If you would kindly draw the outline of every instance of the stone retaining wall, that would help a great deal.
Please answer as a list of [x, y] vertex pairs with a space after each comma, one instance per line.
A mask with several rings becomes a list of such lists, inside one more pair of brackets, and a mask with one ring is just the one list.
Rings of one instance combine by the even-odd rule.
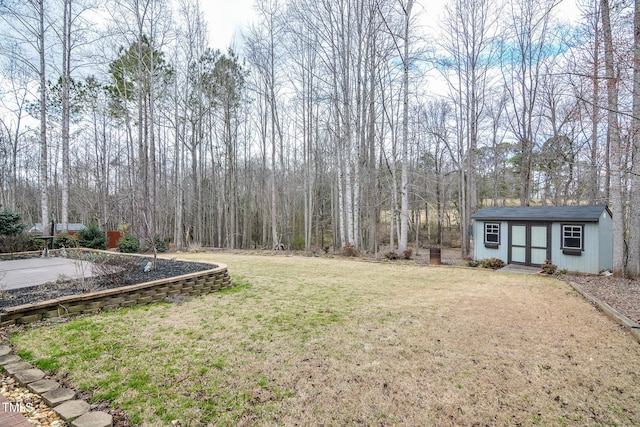
[[[0, 260], [8, 259], [9, 260], [17, 259], [38, 258], [43, 255], [43, 250], [37, 250], [39, 251], [18, 252], [4, 253], [0, 253]], [[62, 250], [58, 249], [52, 249], [48, 251], [50, 256], [58, 256], [58, 252]]]
[[49, 318], [81, 314], [159, 302], [169, 297], [186, 296], [195, 296], [214, 292], [232, 287], [226, 264], [218, 264], [211, 269], [175, 277], [83, 294], [68, 296], [50, 300], [7, 308], [0, 312], [0, 326], [17, 323], [29, 323]]

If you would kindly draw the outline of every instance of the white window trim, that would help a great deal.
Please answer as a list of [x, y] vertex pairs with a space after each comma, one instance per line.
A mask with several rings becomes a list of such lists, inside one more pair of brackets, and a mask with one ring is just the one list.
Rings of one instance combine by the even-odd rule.
[[[499, 246], [501, 241], [501, 224], [494, 222], [484, 222], [484, 245], [495, 245]], [[490, 234], [493, 235], [497, 235], [497, 241], [488, 241], [486, 237]], [[489, 227], [492, 227], [492, 232], [488, 232]]]
[[[584, 224], [572, 224], [568, 223], [561, 225], [561, 249], [565, 251], [571, 251], [580, 252], [584, 251], [585, 244], [584, 239]], [[565, 238], [578, 238], [579, 237], [580, 241], [580, 247], [568, 246], [565, 245]], [[571, 235], [567, 236], [565, 232], [574, 233], [579, 230], [580, 234], [579, 236], [573, 236]]]

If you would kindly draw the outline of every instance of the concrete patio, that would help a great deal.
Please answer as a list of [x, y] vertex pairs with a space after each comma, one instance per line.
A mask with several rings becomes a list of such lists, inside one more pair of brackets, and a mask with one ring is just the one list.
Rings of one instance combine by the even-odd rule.
[[42, 257], [38, 258], [34, 258], [15, 260], [6, 260], [0, 261], [0, 286], [8, 290], [40, 285], [49, 282], [54, 282], [60, 279], [66, 280], [92, 277], [93, 273], [91, 263], [84, 261], [76, 260], [60, 257]]

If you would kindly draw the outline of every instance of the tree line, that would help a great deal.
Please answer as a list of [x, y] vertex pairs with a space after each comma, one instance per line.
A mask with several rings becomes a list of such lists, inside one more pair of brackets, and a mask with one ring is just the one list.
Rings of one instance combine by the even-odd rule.
[[635, 2], [611, 0], [578, 0], [580, 21], [567, 23], [556, 0], [449, 0], [436, 21], [428, 4], [412, 0], [256, 0], [256, 21], [245, 31], [242, 44], [223, 53], [210, 47], [208, 27], [199, 0], [107, 0], [100, 5], [82, 0], [4, 0], [0, 2], [2, 61], [0, 150], [1, 208], [20, 212], [27, 222], [95, 222], [104, 229], [126, 228], [143, 239], [167, 238], [179, 249], [196, 246], [303, 249], [308, 251], [349, 246], [361, 251], [405, 250], [411, 245], [451, 243], [451, 230], [464, 255], [471, 253], [470, 216], [482, 206], [523, 205], [608, 204], [614, 214], [614, 273], [638, 276], [640, 268], [639, 178], [640, 80], [640, 8]]

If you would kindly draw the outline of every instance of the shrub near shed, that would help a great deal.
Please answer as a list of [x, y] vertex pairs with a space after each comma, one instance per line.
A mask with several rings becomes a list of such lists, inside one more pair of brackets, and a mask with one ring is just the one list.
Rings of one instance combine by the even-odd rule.
[[105, 234], [97, 225], [92, 225], [88, 227], [83, 229], [78, 232], [78, 241], [81, 246], [87, 248], [96, 249], [100, 249], [104, 250], [107, 249], [107, 238]]
[[493, 257], [489, 258], [481, 259], [477, 261], [477, 265], [483, 268], [487, 268], [495, 270], [502, 268], [505, 266], [505, 262], [500, 259]]

